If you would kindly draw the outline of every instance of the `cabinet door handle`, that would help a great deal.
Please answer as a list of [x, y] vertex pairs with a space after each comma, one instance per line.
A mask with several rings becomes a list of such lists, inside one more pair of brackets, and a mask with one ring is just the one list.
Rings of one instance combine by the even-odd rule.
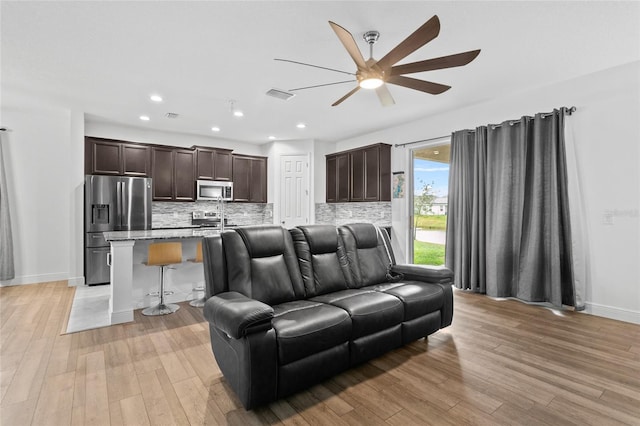
[[108, 266], [112, 266], [111, 262], [112, 260], [112, 258], [111, 253], [107, 253], [106, 260], [106, 262]]

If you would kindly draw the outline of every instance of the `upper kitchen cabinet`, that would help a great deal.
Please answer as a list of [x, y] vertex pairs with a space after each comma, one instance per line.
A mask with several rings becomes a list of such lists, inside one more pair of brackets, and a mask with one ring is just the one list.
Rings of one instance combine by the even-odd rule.
[[391, 201], [390, 150], [391, 146], [386, 144], [376, 144], [356, 149], [332, 154], [326, 156], [326, 180], [327, 184], [326, 197], [327, 202]]
[[120, 176], [147, 177], [150, 175], [151, 167], [151, 158], [149, 146], [145, 145], [101, 138], [85, 137], [85, 174], [113, 175]]
[[267, 199], [267, 158], [234, 154], [232, 157], [232, 169], [234, 201], [245, 202], [266, 203]]
[[206, 148], [202, 147], [197, 147], [196, 152], [197, 159], [196, 174], [196, 179], [207, 180], [230, 181], [232, 180], [232, 150]]
[[151, 147], [152, 155], [153, 201], [195, 201], [195, 182], [194, 175], [196, 160], [196, 152], [192, 150], [168, 147]]
[[194, 176], [196, 160], [196, 152], [188, 149], [174, 149], [175, 158], [174, 173], [174, 180], [175, 184], [174, 193], [174, 197], [175, 201], [195, 201], [196, 197], [195, 190], [195, 181]]
[[349, 175], [349, 153], [343, 153], [341, 154], [337, 154], [327, 155], [326, 160], [326, 202], [345, 202], [349, 201], [350, 176]]

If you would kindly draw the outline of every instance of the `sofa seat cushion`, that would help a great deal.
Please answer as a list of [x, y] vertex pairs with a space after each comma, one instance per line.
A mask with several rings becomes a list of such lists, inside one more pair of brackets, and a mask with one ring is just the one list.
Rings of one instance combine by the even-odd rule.
[[350, 315], [352, 323], [352, 334], [351, 338], [354, 339], [384, 330], [402, 322], [404, 315], [402, 302], [395, 296], [372, 290], [352, 289], [348, 289], [314, 297], [310, 301], [325, 303], [345, 310]]
[[278, 349], [278, 361], [281, 366], [328, 349], [348, 341], [351, 336], [351, 320], [349, 314], [344, 310], [334, 306], [317, 302], [302, 300], [283, 303], [273, 306], [274, 314], [272, 325], [276, 332]]
[[444, 303], [444, 291], [441, 286], [417, 281], [403, 281], [395, 283], [387, 283], [365, 287], [363, 289], [379, 291], [396, 297], [401, 300], [404, 306], [404, 321], [411, 320], [430, 313], [440, 310]]

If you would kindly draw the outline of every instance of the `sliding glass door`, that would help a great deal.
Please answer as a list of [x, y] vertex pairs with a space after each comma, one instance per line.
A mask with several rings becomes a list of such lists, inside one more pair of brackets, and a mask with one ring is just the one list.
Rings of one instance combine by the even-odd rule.
[[444, 260], [446, 233], [447, 207], [450, 148], [450, 141], [440, 142], [412, 149], [412, 200], [413, 214], [412, 218], [413, 263], [429, 265], [444, 265]]

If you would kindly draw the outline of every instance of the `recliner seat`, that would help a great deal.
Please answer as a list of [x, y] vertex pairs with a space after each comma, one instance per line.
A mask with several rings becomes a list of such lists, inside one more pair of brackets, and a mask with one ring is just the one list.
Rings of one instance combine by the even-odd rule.
[[[209, 323], [213, 352], [224, 375], [247, 409], [299, 391], [357, 364], [378, 356], [403, 344], [426, 336], [451, 323], [453, 308], [451, 287], [452, 272], [445, 268], [433, 268], [414, 265], [396, 265], [387, 235], [370, 224], [353, 224], [338, 228], [330, 225], [309, 225], [287, 230], [278, 226], [263, 226], [240, 228], [205, 239], [203, 247], [207, 298], [204, 313]], [[405, 274], [401, 280], [390, 277], [388, 272]]]

